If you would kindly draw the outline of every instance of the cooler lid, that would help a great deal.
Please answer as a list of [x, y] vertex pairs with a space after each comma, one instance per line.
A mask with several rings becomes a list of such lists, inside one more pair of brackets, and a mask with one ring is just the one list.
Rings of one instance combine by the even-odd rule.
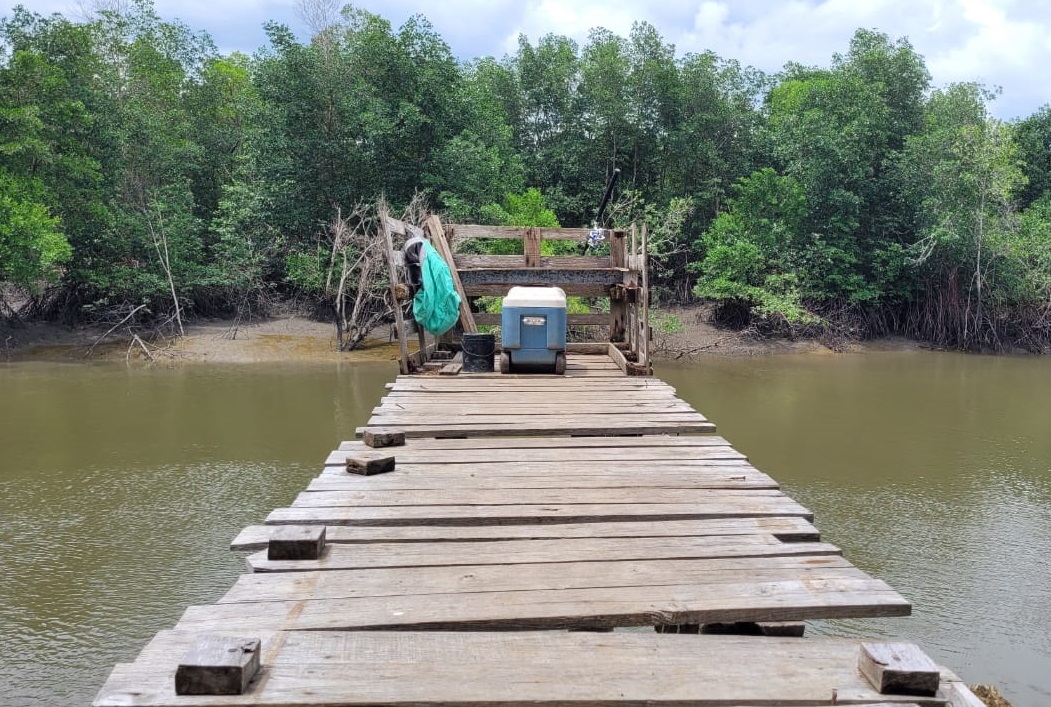
[[510, 289], [508, 295], [503, 298], [503, 307], [541, 307], [566, 308], [567, 304], [566, 295], [563, 289], [558, 287], [533, 287], [515, 286]]

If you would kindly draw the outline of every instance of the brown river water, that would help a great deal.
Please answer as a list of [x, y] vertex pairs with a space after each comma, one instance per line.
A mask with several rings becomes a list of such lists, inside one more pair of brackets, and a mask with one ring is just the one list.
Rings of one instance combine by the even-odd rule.
[[[116, 661], [130, 661], [156, 631], [172, 627], [187, 605], [216, 602], [244, 569], [243, 556], [226, 548], [241, 527], [261, 522], [272, 508], [287, 505], [317, 472], [326, 453], [364, 421], [397, 371], [389, 361], [330, 364], [192, 364], [169, 368], [99, 364], [23, 363], [0, 365], [0, 705], [88, 705]], [[985, 357], [910, 351], [860, 354], [709, 358], [682, 365], [658, 365], [658, 373], [718, 425], [721, 433], [813, 512], [825, 539], [839, 545], [855, 564], [887, 581], [915, 604], [912, 618], [814, 623], [810, 632], [850, 636], [892, 636], [915, 642], [970, 682], [995, 682], [1016, 707], [1051, 706], [1051, 358]]]

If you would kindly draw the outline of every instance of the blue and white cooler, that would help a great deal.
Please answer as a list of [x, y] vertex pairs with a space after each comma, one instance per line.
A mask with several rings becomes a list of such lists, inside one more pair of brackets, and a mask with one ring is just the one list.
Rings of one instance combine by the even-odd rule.
[[567, 313], [566, 293], [560, 287], [512, 287], [503, 300], [501, 319], [501, 346], [500, 369], [502, 373], [529, 372], [564, 374], [566, 365]]

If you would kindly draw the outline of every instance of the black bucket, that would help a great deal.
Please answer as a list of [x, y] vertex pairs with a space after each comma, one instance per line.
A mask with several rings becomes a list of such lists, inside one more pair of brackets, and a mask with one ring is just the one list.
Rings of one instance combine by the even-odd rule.
[[463, 363], [462, 368], [463, 372], [480, 373], [494, 372], [495, 336], [491, 334], [475, 333], [464, 333], [462, 338], [463, 352]]

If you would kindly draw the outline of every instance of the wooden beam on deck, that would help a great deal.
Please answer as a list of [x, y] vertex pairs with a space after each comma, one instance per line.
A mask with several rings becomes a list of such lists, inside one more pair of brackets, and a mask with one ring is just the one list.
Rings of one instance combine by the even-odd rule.
[[[270, 632], [265, 633], [262, 649], [268, 657], [266, 679], [236, 704], [251, 703], [262, 706], [359, 707], [381, 705], [388, 707], [519, 707], [525, 702], [540, 707], [570, 704], [591, 707], [626, 707], [643, 704], [659, 707], [747, 705], [812, 705], [847, 704], [868, 707], [946, 707], [946, 697], [897, 697], [877, 694], [856, 671], [857, 642], [846, 639], [745, 638], [728, 636], [686, 636], [645, 634], [541, 633]], [[133, 663], [118, 666], [96, 698], [95, 707], [129, 706], [198, 707], [221, 704], [214, 698], [177, 697], [169, 687], [174, 655], [182, 654], [196, 638], [190, 631], [160, 632]]]

